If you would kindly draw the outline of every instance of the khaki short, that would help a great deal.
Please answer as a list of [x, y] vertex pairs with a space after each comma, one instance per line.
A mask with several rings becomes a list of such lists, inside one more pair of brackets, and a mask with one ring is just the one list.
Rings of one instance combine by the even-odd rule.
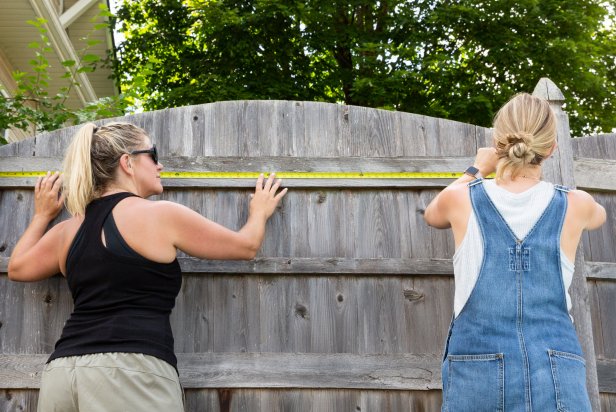
[[38, 404], [38, 412], [118, 412], [122, 411], [139, 412], [183, 412], [183, 393], [176, 370], [166, 362], [151, 356], [135, 353], [102, 353], [98, 354], [58, 358], [46, 365], [43, 372]]

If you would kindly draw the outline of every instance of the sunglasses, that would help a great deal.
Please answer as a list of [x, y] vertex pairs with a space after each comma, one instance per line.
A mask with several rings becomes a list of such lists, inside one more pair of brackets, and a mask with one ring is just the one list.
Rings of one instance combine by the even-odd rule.
[[151, 158], [155, 164], [158, 164], [158, 155], [157, 150], [155, 145], [153, 145], [151, 149], [141, 150], [136, 150], [129, 152], [130, 155], [143, 154], [149, 154]]

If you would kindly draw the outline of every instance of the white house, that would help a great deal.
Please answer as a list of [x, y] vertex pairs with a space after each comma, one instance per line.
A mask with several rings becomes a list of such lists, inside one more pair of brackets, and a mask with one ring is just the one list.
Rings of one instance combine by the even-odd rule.
[[[79, 61], [79, 55], [86, 45], [82, 39], [92, 31], [95, 24], [91, 20], [100, 13], [98, 5], [102, 3], [109, 7], [108, 0], [0, 0], [0, 90], [6, 96], [12, 95], [16, 87], [12, 74], [15, 70], [31, 72], [29, 61], [35, 58], [34, 50], [28, 47], [31, 42], [39, 40], [39, 34], [36, 28], [26, 22], [40, 17], [46, 20], [46, 29], [53, 51], [46, 56], [50, 64], [49, 73], [52, 78], [49, 85], [49, 92], [54, 93], [67, 84], [67, 80], [60, 77], [68, 71], [60, 62], [68, 60]], [[99, 67], [94, 72], [77, 74], [75, 79], [80, 86], [73, 89], [66, 103], [70, 108], [79, 108], [102, 97], [117, 95], [120, 89], [110, 77], [111, 69]], [[113, 37], [110, 29], [100, 29], [91, 34], [89, 38], [100, 40], [100, 43], [89, 48], [87, 53], [99, 55], [102, 59], [106, 57], [108, 50], [114, 50]], [[28, 137], [24, 132], [17, 130], [5, 131], [5, 136], [8, 141], [15, 141]], [[97, 22], [104, 22], [99, 16]]]

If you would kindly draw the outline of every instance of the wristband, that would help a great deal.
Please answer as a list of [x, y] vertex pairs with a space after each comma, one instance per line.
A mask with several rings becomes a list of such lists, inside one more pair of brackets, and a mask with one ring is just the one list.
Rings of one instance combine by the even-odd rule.
[[476, 179], [480, 179], [483, 178], [482, 173], [481, 175], [480, 170], [473, 166], [469, 166], [464, 172], [466, 174]]

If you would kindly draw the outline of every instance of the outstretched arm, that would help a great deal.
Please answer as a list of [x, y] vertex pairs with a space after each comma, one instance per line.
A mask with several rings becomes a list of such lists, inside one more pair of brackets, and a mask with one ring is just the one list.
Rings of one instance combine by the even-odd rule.
[[44, 279], [60, 272], [59, 261], [59, 252], [61, 247], [62, 233], [62, 224], [56, 225], [49, 232], [45, 233], [49, 224], [61, 211], [64, 199], [58, 195], [62, 181], [61, 175], [57, 172], [53, 174], [49, 173], [44, 177], [40, 177], [37, 181], [34, 192], [35, 210], [34, 215], [30, 224], [15, 246], [10, 258], [8, 268], [8, 278], [17, 281], [34, 281]]
[[172, 241], [175, 247], [192, 256], [211, 259], [251, 259], [255, 257], [264, 239], [266, 222], [274, 212], [277, 205], [286, 193], [287, 188], [277, 193], [281, 183], [280, 179], [276, 181], [273, 174], [264, 182], [263, 174], [259, 178], [250, 205], [248, 220], [239, 231], [234, 231], [216, 223], [181, 205], [165, 201], [163, 214]]

